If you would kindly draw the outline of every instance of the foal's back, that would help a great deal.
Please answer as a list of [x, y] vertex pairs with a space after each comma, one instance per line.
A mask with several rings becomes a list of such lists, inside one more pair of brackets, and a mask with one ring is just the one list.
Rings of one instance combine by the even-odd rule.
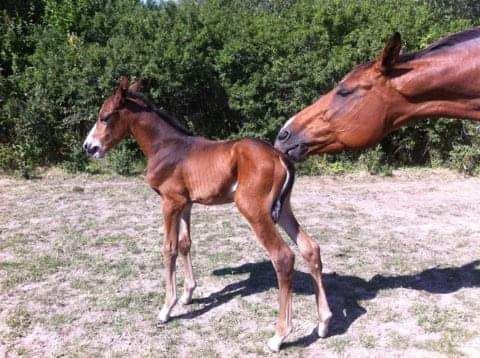
[[255, 139], [247, 139], [220, 141], [213, 141], [198, 137], [194, 137], [184, 155], [184, 159], [178, 162], [176, 172], [164, 185], [171, 186], [173, 181], [184, 186], [185, 193], [192, 202], [210, 205], [232, 202], [240, 185], [248, 187], [263, 188], [267, 191], [271, 190], [276, 177], [286, 175], [280, 161], [283, 155], [266, 142]]

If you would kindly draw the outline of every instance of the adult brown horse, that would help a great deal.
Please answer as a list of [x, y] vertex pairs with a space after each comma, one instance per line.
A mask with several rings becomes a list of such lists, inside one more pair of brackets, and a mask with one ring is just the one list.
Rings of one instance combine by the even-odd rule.
[[447, 117], [480, 121], [480, 28], [474, 28], [445, 38], [416, 53], [400, 54], [401, 46], [401, 39], [398, 32], [391, 38], [377, 60], [359, 66], [346, 75], [337, 86], [314, 103], [293, 116], [279, 132], [275, 146], [295, 160], [300, 160], [308, 155], [361, 149], [374, 145], [383, 139], [387, 134], [413, 120], [431, 117]]
[[136, 82], [129, 88], [127, 79], [123, 78], [115, 93], [103, 103], [96, 122], [84, 143], [84, 149], [93, 157], [100, 158], [119, 141], [129, 134], [133, 135], [148, 160], [146, 181], [162, 197], [165, 235], [163, 248], [166, 288], [166, 297], [164, 305], [159, 314], [159, 320], [164, 323], [168, 320], [172, 309], [177, 302], [175, 272], [175, 264], [178, 252], [183, 261], [185, 276], [184, 292], [180, 300], [185, 304], [190, 303], [195, 285], [190, 254], [190, 214], [193, 203], [209, 205], [228, 203], [234, 201], [241, 214], [246, 218], [256, 235], [257, 239], [267, 251], [277, 275], [279, 287], [279, 313], [275, 334], [268, 342], [268, 347], [277, 352], [292, 328], [292, 286], [294, 255], [291, 249], [285, 244], [275, 226], [277, 221], [298, 246], [309, 267], [314, 282], [318, 315], [318, 334], [325, 337], [331, 316], [322, 282], [320, 250], [318, 244], [301, 229], [291, 210], [290, 193], [294, 178], [293, 167], [285, 156], [263, 141], [252, 139], [213, 141], [191, 135], [164, 112], [155, 108], [139, 94], [140, 85]]

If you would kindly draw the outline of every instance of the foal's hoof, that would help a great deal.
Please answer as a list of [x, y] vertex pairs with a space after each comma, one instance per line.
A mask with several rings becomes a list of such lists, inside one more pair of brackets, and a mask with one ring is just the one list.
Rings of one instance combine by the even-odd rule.
[[319, 323], [318, 328], [318, 335], [320, 338], [324, 338], [327, 337], [328, 333], [329, 323], [330, 319], [328, 319], [323, 322]]
[[158, 315], [157, 317], [159, 322], [159, 323], [163, 324], [167, 323], [170, 317], [169, 318], [169, 313], [162, 309]]
[[280, 350], [281, 345], [283, 341], [283, 338], [279, 337], [276, 333], [273, 337], [268, 340], [267, 345], [270, 350], [274, 352], [279, 352]]
[[180, 300], [181, 304], [185, 305], [189, 305], [192, 301], [192, 294], [184, 293], [180, 298]]

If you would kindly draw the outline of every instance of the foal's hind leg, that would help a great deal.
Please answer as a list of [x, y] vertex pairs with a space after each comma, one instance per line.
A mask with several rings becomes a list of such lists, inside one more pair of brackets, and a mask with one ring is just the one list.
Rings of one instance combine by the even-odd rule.
[[179, 234], [179, 251], [181, 259], [182, 259], [185, 277], [184, 287], [184, 291], [179, 301], [185, 305], [190, 303], [192, 298], [193, 292], [196, 287], [196, 284], [193, 272], [190, 251], [191, 246], [190, 229], [190, 223], [191, 205], [187, 205], [187, 207], [183, 210], [180, 221]]
[[166, 289], [165, 302], [158, 316], [159, 320], [164, 324], [170, 318], [170, 313], [177, 301], [175, 268], [176, 260], [178, 253], [178, 233], [181, 214], [186, 204], [171, 200], [164, 199], [163, 205], [165, 236], [163, 248], [164, 264], [165, 268], [165, 281]]
[[298, 246], [302, 256], [308, 264], [312, 278], [315, 284], [315, 292], [318, 314], [319, 323], [318, 326], [318, 336], [323, 337], [327, 336], [329, 322], [332, 316], [328, 303], [322, 280], [322, 267], [319, 244], [314, 240], [301, 229], [291, 209], [289, 200], [286, 200], [280, 218], [279, 223], [291, 238]]
[[256, 235], [257, 240], [264, 246], [273, 264], [276, 273], [279, 286], [279, 314], [276, 326], [276, 333], [267, 343], [270, 349], [274, 351], [279, 351], [281, 345], [292, 329], [292, 286], [294, 262], [294, 254], [281, 238], [272, 220], [269, 212], [259, 213], [256, 211], [260, 207], [252, 205], [248, 200], [235, 199], [240, 211], [249, 222]]
[[279, 351], [281, 345], [288, 335], [292, 330], [292, 285], [294, 269], [294, 254], [290, 248], [284, 243], [276, 229], [272, 220], [268, 217], [264, 221], [251, 224], [257, 238], [266, 249], [273, 264], [277, 277], [279, 288], [279, 314], [276, 326], [276, 333], [267, 343], [269, 348], [274, 351]]

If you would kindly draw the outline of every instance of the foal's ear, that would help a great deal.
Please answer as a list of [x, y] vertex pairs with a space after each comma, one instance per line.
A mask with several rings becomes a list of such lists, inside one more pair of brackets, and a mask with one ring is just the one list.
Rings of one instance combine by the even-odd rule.
[[128, 89], [129, 85], [129, 79], [127, 77], [123, 76], [120, 79], [118, 90], [124, 94], [125, 94]]
[[115, 107], [119, 107], [123, 105], [124, 103], [129, 84], [129, 81], [127, 77], [123, 76], [120, 79], [119, 85], [115, 93], [114, 98], [116, 102]]
[[400, 54], [401, 48], [401, 35], [396, 31], [389, 40], [386, 45], [377, 61], [377, 68], [384, 74], [386, 74], [394, 67], [398, 60]]
[[128, 89], [129, 92], [135, 92], [139, 93], [143, 92], [144, 87], [143, 82], [142, 80], [135, 80], [130, 86]]

